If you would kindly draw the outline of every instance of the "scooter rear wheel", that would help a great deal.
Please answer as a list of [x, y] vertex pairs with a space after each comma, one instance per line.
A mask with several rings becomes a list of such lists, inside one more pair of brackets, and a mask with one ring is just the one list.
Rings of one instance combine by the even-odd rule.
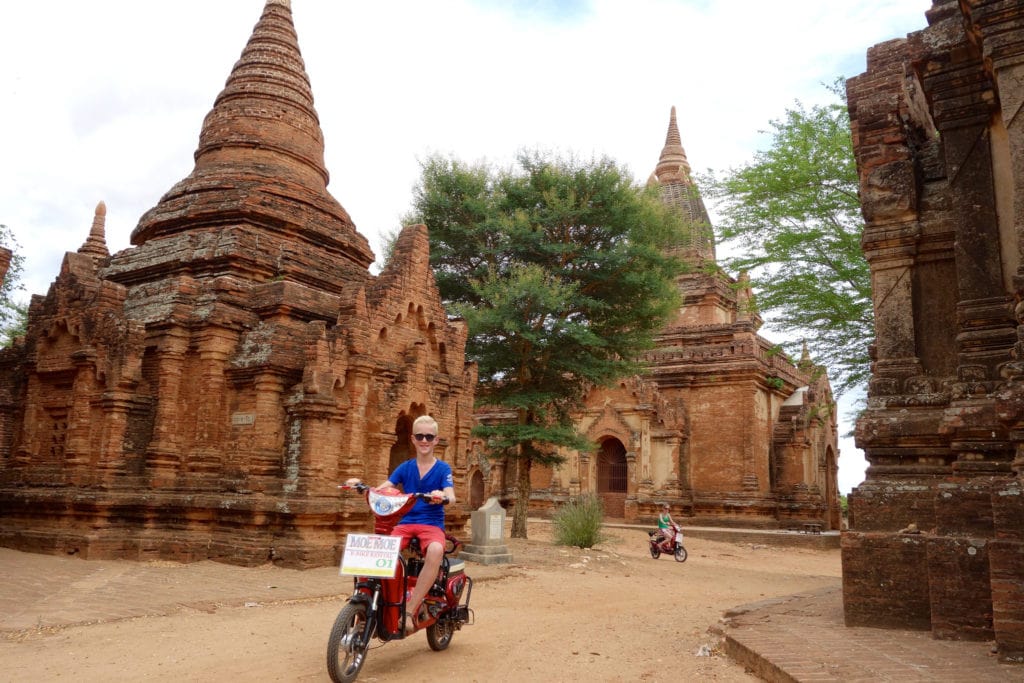
[[659, 559], [661, 552], [659, 547], [655, 544], [650, 544], [650, 553], [653, 559]]
[[350, 683], [355, 680], [365, 661], [367, 648], [361, 644], [370, 640], [364, 636], [365, 629], [370, 628], [366, 613], [368, 609], [364, 603], [350, 603], [346, 604], [337, 617], [330, 634], [327, 647], [327, 667], [331, 680], [335, 683]]

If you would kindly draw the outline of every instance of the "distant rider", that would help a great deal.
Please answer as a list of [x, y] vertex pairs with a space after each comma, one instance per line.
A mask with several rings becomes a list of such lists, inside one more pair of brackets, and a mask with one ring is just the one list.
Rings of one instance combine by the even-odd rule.
[[670, 515], [670, 506], [668, 503], [664, 503], [658, 519], [658, 529], [661, 540], [673, 538], [675, 524]]

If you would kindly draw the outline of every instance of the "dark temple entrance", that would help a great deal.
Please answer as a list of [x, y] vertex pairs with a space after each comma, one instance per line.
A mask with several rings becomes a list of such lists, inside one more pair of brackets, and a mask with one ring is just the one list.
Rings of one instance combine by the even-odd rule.
[[622, 443], [616, 438], [608, 438], [602, 442], [597, 457], [597, 492], [603, 504], [606, 517], [621, 518], [625, 516], [624, 509], [627, 490], [628, 470], [626, 458], [626, 450]]

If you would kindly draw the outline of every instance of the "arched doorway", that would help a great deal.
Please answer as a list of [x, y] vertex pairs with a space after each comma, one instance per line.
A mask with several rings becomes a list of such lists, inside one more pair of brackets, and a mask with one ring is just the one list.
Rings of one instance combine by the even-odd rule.
[[600, 449], [597, 455], [597, 492], [602, 501], [606, 517], [621, 518], [625, 516], [624, 512], [628, 481], [628, 468], [626, 458], [626, 450], [623, 444], [616, 438], [608, 438], [601, 442]]
[[398, 465], [414, 456], [410, 446], [411, 430], [413, 418], [407, 415], [403, 415], [398, 418], [395, 428], [396, 436], [396, 441], [390, 450], [388, 469], [384, 476], [389, 476], [395, 469]]
[[485, 488], [483, 475], [480, 470], [475, 470], [472, 475], [470, 481], [470, 489], [469, 502], [471, 510], [477, 510], [484, 504]]
[[825, 465], [825, 493], [826, 515], [826, 529], [842, 529], [842, 512], [838, 494], [838, 483], [837, 479], [838, 469], [835, 453], [830, 445], [826, 448]]

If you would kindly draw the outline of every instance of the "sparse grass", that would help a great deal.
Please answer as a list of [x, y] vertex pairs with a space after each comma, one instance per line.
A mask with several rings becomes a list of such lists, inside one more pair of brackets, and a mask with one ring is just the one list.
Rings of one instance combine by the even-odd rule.
[[603, 506], [599, 498], [593, 493], [571, 498], [556, 510], [552, 520], [553, 526], [553, 536], [555, 544], [585, 548], [590, 548], [605, 540], [602, 532]]

